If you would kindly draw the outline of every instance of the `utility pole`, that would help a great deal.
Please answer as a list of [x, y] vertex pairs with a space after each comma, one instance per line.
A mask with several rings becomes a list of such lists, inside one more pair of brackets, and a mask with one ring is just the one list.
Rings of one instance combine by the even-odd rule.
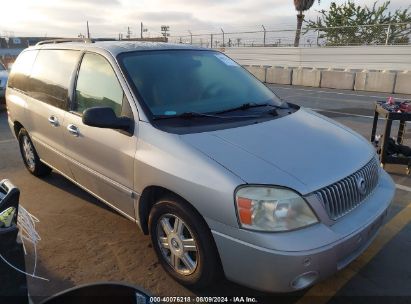
[[266, 46], [266, 29], [263, 24], [262, 27], [264, 32], [263, 41], [263, 46]]
[[225, 34], [222, 28], [221, 29], [223, 41], [223, 47], [225, 47]]
[[190, 43], [192, 46], [193, 42], [193, 36], [191, 31], [189, 29], [188, 31], [190, 35]]
[[147, 32], [148, 30], [149, 29], [145, 28], [143, 22], [141, 22], [140, 36], [142, 40], [143, 38], [143, 33]]
[[126, 38], [129, 39], [131, 38], [131, 31], [129, 25], [127, 28], [127, 33]]
[[211, 41], [210, 48], [213, 48], [213, 34], [211, 34]]
[[87, 38], [90, 39], [90, 35], [89, 26], [88, 20], [87, 22]]

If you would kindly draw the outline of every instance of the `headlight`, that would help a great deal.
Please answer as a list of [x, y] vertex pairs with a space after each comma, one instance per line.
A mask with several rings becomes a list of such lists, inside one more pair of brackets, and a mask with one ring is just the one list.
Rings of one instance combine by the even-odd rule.
[[304, 199], [297, 193], [288, 189], [277, 187], [255, 186], [247, 186], [239, 189], [235, 195], [237, 211], [239, 220], [242, 227], [253, 230], [268, 231], [287, 231], [307, 226], [318, 222], [317, 218]]

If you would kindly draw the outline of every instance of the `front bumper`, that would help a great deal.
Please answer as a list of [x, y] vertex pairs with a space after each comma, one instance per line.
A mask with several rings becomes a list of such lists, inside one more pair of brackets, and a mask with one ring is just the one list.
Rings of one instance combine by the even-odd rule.
[[[228, 279], [255, 289], [270, 292], [289, 292], [308, 287], [330, 276], [346, 266], [356, 258], [370, 245], [386, 218], [390, 204], [395, 194], [395, 186], [388, 174], [381, 170], [379, 183], [373, 193], [361, 205], [332, 225], [326, 225], [322, 223], [296, 231], [280, 233], [261, 233], [229, 228], [225, 226], [216, 224], [212, 229], [213, 234], [220, 256], [225, 274]], [[255, 235], [252, 239], [250, 234]]]

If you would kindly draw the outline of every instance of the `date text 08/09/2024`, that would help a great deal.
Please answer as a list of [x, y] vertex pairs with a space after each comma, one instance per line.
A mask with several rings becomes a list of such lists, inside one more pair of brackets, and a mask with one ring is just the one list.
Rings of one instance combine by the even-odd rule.
[[233, 296], [235, 297], [218, 297], [202, 296], [192, 297], [186, 296], [182, 297], [174, 296], [168, 296], [170, 297], [164, 296], [166, 297], [150, 297], [150, 303], [257, 303], [257, 299], [253, 297]]

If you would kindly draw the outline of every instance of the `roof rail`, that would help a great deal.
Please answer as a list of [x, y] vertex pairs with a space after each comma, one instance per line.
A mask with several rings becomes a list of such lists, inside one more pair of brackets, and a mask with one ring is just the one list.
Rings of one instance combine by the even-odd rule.
[[77, 42], [90, 43], [94, 42], [90, 39], [84, 38], [63, 38], [59, 39], [53, 39], [41, 41], [36, 44], [36, 45], [53, 44], [71, 42]]
[[53, 44], [63, 43], [70, 42], [77, 42], [88, 43], [92, 43], [100, 41], [116, 41], [115, 39], [107, 38], [97, 38], [93, 39], [87, 38], [61, 38], [57, 39], [53, 39], [41, 41], [36, 44], [36, 45]]

